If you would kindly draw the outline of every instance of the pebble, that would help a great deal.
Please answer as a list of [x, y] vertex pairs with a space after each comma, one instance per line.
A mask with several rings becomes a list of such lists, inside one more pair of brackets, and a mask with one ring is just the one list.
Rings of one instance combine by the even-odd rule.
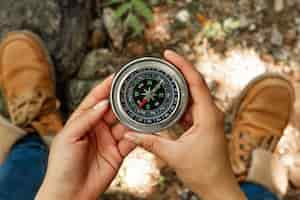
[[77, 77], [82, 80], [93, 80], [105, 77], [114, 72], [115, 71], [114, 66], [116, 64], [115, 61], [117, 60], [115, 55], [110, 51], [107, 49], [98, 49], [92, 51], [88, 54], [86, 56], [83, 62], [82, 66], [80, 66], [79, 73], [78, 71]]
[[243, 28], [245, 28], [249, 26], [251, 22], [249, 21], [251, 20], [244, 15], [241, 15], [239, 19], [240, 23], [240, 27]]
[[280, 32], [277, 27], [274, 27], [272, 31], [271, 38], [271, 43], [276, 46], [282, 46], [283, 42], [283, 37], [281, 33]]
[[291, 29], [287, 31], [284, 35], [284, 39], [285, 43], [289, 44], [290, 45], [296, 44], [295, 43], [295, 42], [297, 39], [297, 31], [295, 29]]
[[300, 17], [298, 17], [294, 19], [295, 23], [297, 27], [296, 28], [297, 32], [300, 33]]
[[102, 46], [106, 40], [106, 35], [104, 30], [104, 26], [102, 21], [101, 19], [97, 19], [93, 22], [92, 27], [92, 34], [91, 34], [89, 46], [93, 49], [94, 49], [98, 48]]
[[255, 7], [255, 11], [258, 12], [260, 12], [268, 8], [268, 5], [266, 0], [255, 0], [254, 3]]
[[274, 9], [276, 12], [280, 12], [283, 11], [284, 7], [284, 0], [274, 0]]
[[256, 29], [256, 24], [251, 24], [249, 28], [250, 31], [255, 31]]
[[183, 23], [187, 23], [190, 19], [190, 12], [189, 14], [188, 10], [184, 9], [182, 10], [181, 10], [177, 13], [176, 18], [177, 20]]
[[144, 42], [138, 41], [131, 41], [127, 43], [127, 51], [134, 56], [141, 56], [145, 55], [146, 50], [145, 48], [145, 44], [142, 43]]
[[95, 81], [86, 80], [82, 80], [72, 79], [66, 84], [66, 91], [65, 89], [66, 95], [66, 101], [67, 107], [69, 111], [73, 111], [81, 102], [83, 99], [91, 89], [92, 88], [94, 87], [97, 82], [101, 82], [101, 80]]
[[118, 49], [122, 49], [123, 45], [123, 43], [126, 32], [122, 23], [121, 20], [116, 19], [114, 12], [111, 8], [105, 8], [103, 12], [103, 19], [104, 25], [109, 35], [109, 36], [113, 42], [113, 46]]

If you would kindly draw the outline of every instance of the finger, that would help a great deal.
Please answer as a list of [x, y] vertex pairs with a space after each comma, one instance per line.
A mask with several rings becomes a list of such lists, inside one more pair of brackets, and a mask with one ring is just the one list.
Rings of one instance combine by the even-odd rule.
[[80, 116], [79, 116], [73, 120], [68, 124], [67, 124], [65, 129], [62, 134], [65, 134], [75, 139], [76, 140], [78, 140], [84, 137], [88, 132], [94, 128], [99, 121], [104, 115], [108, 109], [109, 107], [109, 102], [108, 100], [104, 100], [99, 103], [92, 109], [91, 109]]
[[117, 124], [112, 127], [112, 132], [114, 139], [118, 141], [122, 139], [123, 137], [124, 139], [124, 134], [129, 131], [129, 128], [124, 125], [120, 123]]
[[96, 134], [97, 142], [101, 148], [100, 152], [99, 153], [109, 161], [113, 166], [117, 167], [120, 163], [122, 159], [122, 157], [119, 152], [117, 148], [117, 142], [116, 142], [111, 134], [110, 129], [105, 122], [101, 121], [98, 123], [97, 124], [95, 128], [94, 127]]
[[154, 154], [170, 164], [175, 159], [176, 151], [176, 143], [175, 141], [167, 140], [167, 139], [149, 134], [142, 134], [134, 132], [129, 132], [125, 134], [125, 139], [134, 143], [148, 151]]
[[104, 117], [104, 121], [109, 125], [111, 125], [115, 124], [118, 120], [116, 116], [111, 109], [110, 109]]
[[184, 114], [180, 121], [180, 123], [184, 128], [186, 130], [190, 128], [193, 124], [193, 114], [192, 116], [193, 111], [192, 106], [189, 106], [187, 110]]
[[118, 144], [119, 151], [123, 158], [125, 157], [136, 148], [137, 145], [134, 143], [127, 140], [121, 140]]
[[200, 74], [193, 66], [191, 63], [190, 63], [185, 59], [176, 53], [170, 50], [166, 50], [164, 54], [165, 58], [176, 66], [178, 67], [185, 77], [189, 86], [193, 102], [197, 104], [203, 101], [203, 97], [207, 99], [211, 99], [208, 88], [205, 81]]
[[87, 110], [91, 109], [93, 107], [99, 102], [104, 99], [107, 99], [109, 96], [112, 82], [113, 78], [113, 75], [111, 75], [100, 84], [93, 89], [91, 91], [84, 99], [82, 102], [74, 112], [70, 118], [69, 121], [70, 121], [76, 117], [76, 116], [80, 115]]

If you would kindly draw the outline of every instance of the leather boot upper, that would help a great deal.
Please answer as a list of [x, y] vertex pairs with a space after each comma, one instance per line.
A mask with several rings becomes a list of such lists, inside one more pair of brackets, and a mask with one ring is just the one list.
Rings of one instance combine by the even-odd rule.
[[[45, 121], [48, 115], [51, 114], [51, 119], [54, 124], [59, 124], [56, 129], [60, 130], [62, 126], [62, 122], [59, 114], [55, 114], [54, 118], [52, 113], [57, 113], [59, 105], [55, 95], [55, 85], [49, 59], [46, 51], [39, 40], [35, 35], [25, 32], [15, 32], [7, 35], [3, 40], [0, 46], [0, 83], [3, 90], [10, 116], [13, 123], [18, 126], [24, 128], [31, 126], [38, 126], [41, 117]], [[46, 129], [40, 134], [49, 134]], [[56, 123], [53, 122], [54, 119]]]

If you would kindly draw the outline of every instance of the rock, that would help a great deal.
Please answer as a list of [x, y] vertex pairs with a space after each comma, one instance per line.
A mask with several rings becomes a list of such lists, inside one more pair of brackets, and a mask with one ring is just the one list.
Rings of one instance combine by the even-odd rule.
[[190, 199], [191, 200], [199, 200], [199, 198], [195, 195], [193, 194]]
[[286, 0], [286, 4], [288, 7], [295, 6], [296, 5], [298, 0]]
[[300, 33], [300, 17], [296, 17], [294, 20], [297, 27], [296, 28], [297, 32]]
[[260, 12], [266, 9], [268, 9], [268, 5], [267, 0], [255, 0], [253, 4], [254, 4], [255, 8], [256, 13], [257, 12]]
[[72, 112], [75, 108], [76, 109], [83, 99], [96, 84], [101, 82], [102, 81], [101, 79], [96, 81], [82, 80], [73, 79], [69, 81], [66, 86], [66, 99], [68, 111]]
[[251, 31], [255, 31], [257, 27], [256, 28], [256, 24], [251, 24], [249, 27], [250, 32]]
[[225, 19], [223, 23], [223, 28], [225, 32], [230, 34], [231, 33], [237, 29], [240, 28], [240, 21], [238, 19], [230, 18], [232, 17]]
[[249, 26], [252, 22], [252, 20], [251, 20], [247, 17], [245, 15], [241, 15], [239, 19], [240, 23], [240, 27], [243, 28], [245, 28]]
[[203, 33], [205, 37], [217, 40], [222, 40], [226, 36], [226, 32], [225, 34], [223, 27], [221, 23], [216, 21], [217, 22], [210, 22], [206, 23], [204, 27], [203, 28]]
[[274, 0], [274, 9], [276, 12], [280, 12], [283, 11], [284, 7], [284, 0]]
[[282, 49], [274, 48], [276, 49], [272, 49], [272, 53], [274, 57], [278, 60], [283, 61], [288, 59], [290, 55], [290, 52], [287, 50], [283, 48]]
[[187, 189], [183, 190], [180, 194], [180, 199], [183, 200], [189, 200], [190, 195], [190, 191]]
[[127, 50], [129, 53], [131, 55], [135, 57], [138, 56], [144, 56], [146, 51], [145, 47], [145, 43], [144, 45], [143, 41], [132, 41], [128, 42], [127, 46]]
[[33, 31], [43, 39], [54, 60], [57, 72], [58, 80], [62, 80], [73, 75], [77, 70], [79, 65], [82, 61], [88, 44], [88, 21], [91, 15], [90, 6], [91, 1], [67, 0], [49, 0], [45, 1], [37, 0], [6, 0], [0, 2], [0, 38], [7, 32], [24, 29], [27, 29]]
[[282, 46], [283, 42], [283, 37], [281, 33], [278, 29], [279, 28], [275, 27], [272, 29], [271, 38], [271, 43], [275, 46]]
[[106, 39], [106, 34], [105, 34], [103, 21], [101, 19], [97, 19], [93, 22], [92, 27], [92, 34], [91, 34], [89, 46], [93, 49], [96, 49], [100, 47], [105, 43]]
[[161, 7], [156, 7], [155, 9], [154, 7], [153, 19], [152, 21], [146, 29], [145, 28], [144, 36], [147, 42], [152, 43], [163, 43], [171, 39], [171, 23], [168, 12], [166, 12], [166, 9]]
[[287, 31], [284, 35], [284, 42], [290, 45], [294, 45], [296, 40], [297, 40], [297, 31], [295, 29], [291, 29]]
[[122, 22], [122, 21], [115, 17], [114, 12], [113, 10], [109, 8], [105, 8], [103, 12], [103, 19], [105, 27], [112, 41], [114, 47], [120, 50], [123, 47], [124, 37], [126, 33], [124, 26]]
[[77, 75], [77, 78], [84, 80], [94, 80], [105, 77], [115, 72], [119, 68], [121, 64], [125, 64], [128, 60], [128, 59], [118, 55], [116, 55], [108, 50], [109, 49], [97, 49], [99, 50], [94, 50], [89, 53], [84, 60], [83, 64], [81, 66]]
[[191, 16], [190, 15], [189, 11], [185, 9], [181, 10], [176, 14], [176, 19], [181, 22], [183, 23], [187, 23], [190, 19]]

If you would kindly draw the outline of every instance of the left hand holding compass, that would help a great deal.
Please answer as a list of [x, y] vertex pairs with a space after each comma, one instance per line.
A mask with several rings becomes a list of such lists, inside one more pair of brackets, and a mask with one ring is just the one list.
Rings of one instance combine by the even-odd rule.
[[112, 76], [94, 89], [89, 94], [73, 114], [62, 131], [57, 135], [52, 145], [49, 157], [49, 161], [46, 176], [36, 198], [37, 200], [41, 199], [45, 200], [50, 199], [98, 199], [99, 194], [106, 190], [117, 173], [124, 157], [135, 148], [134, 144], [123, 138], [124, 133], [129, 130], [117, 121], [115, 116], [110, 109], [108, 99], [109, 94], [112, 81]]

